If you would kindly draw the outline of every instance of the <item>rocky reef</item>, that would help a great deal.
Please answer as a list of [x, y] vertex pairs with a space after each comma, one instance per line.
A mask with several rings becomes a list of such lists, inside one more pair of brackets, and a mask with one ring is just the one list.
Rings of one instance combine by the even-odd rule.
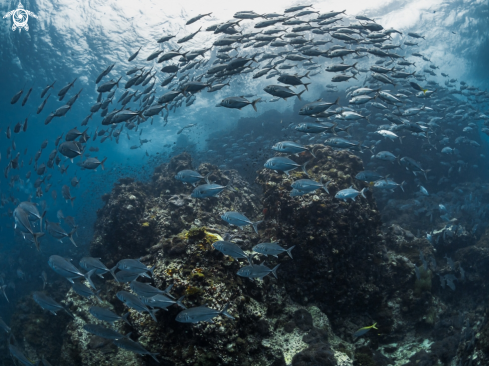
[[[221, 170], [210, 164], [201, 164], [196, 170], [218, 184], [225, 185], [232, 181], [232, 189], [224, 190], [219, 197], [199, 200], [190, 197], [193, 188], [173, 179], [178, 170], [193, 168], [190, 155], [184, 153], [159, 166], [147, 183], [122, 178], [104, 198], [105, 205], [99, 211], [89, 255], [100, 258], [110, 268], [123, 258], [137, 258], [154, 269], [152, 279], [139, 279], [163, 290], [172, 284], [171, 293], [175, 298], [184, 297], [183, 304], [188, 308], [205, 304], [220, 311], [227, 303], [234, 320], [219, 315], [211, 321], [185, 325], [174, 320], [181, 310], [175, 305], [156, 313], [157, 323], [149, 315], [130, 310], [130, 325], [117, 321], [113, 328], [137, 341], [150, 352], [156, 352], [162, 365], [324, 366], [446, 365], [455, 360], [461, 365], [484, 365], [489, 356], [489, 333], [483, 289], [489, 266], [489, 232], [476, 243], [474, 235], [462, 229], [444, 235], [439, 243], [431, 242], [396, 223], [384, 225], [371, 190], [353, 201], [344, 202], [334, 197], [339, 190], [353, 186], [358, 189], [369, 187], [353, 178], [363, 169], [362, 159], [350, 152], [317, 145], [314, 149], [316, 158], [301, 154], [295, 160], [302, 164], [309, 160], [307, 172], [312, 180], [329, 182], [328, 189], [297, 197], [290, 196], [292, 181], [307, 177], [299, 170], [287, 176], [267, 169], [259, 170], [254, 187], [233, 170]], [[84, 332], [85, 323], [99, 323], [87, 310], [93, 305], [104, 306], [121, 315], [129, 310], [115, 297], [118, 290], [130, 291], [128, 284], [118, 283], [108, 273], [104, 279], [94, 279], [103, 304], [77, 296], [63, 279], [53, 283], [48, 290], [76, 316], [74, 321], [61, 312], [56, 316], [43, 312], [28, 298], [22, 299], [11, 323], [17, 334], [24, 334], [22, 342], [32, 359], [44, 356], [54, 364], [76, 366], [101, 365], [157, 365], [151, 357], [138, 355], [116, 347], [111, 342]], [[272, 276], [253, 281], [236, 274], [248, 262], [227, 257], [212, 247], [213, 242], [224, 239], [232, 241], [249, 253], [258, 242], [277, 242], [286, 249], [295, 246], [290, 256], [266, 257], [257, 254], [252, 260], [272, 268], [278, 265], [278, 280]], [[250, 226], [240, 230], [225, 223], [219, 216], [229, 210], [241, 212], [252, 221], [262, 220], [257, 235]], [[352, 336], [358, 328], [374, 325], [365, 335], [357, 338]], [[50, 338], [42, 335], [45, 327], [51, 327]]]

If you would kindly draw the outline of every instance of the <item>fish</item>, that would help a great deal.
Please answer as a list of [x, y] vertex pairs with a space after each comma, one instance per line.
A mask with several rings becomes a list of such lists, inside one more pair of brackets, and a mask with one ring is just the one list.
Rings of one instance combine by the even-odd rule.
[[116, 297], [120, 300], [127, 306], [141, 313], [147, 312], [152, 318], [156, 323], [157, 321], [155, 314], [160, 309], [155, 309], [151, 310], [136, 296], [128, 292], [124, 291], [120, 291], [116, 293]]
[[212, 13], [200, 14], [198, 15], [193, 17], [186, 22], [186, 25], [188, 25], [192, 24], [196, 22], [204, 17], [209, 16], [213, 13], [211, 12]]
[[217, 310], [210, 308], [205, 305], [200, 306], [186, 309], [182, 311], [176, 316], [175, 320], [182, 323], [197, 323], [203, 321], [207, 321], [213, 323], [212, 319], [218, 316], [223, 315], [231, 319], [236, 319], [228, 313], [229, 303], [226, 303], [222, 310]]
[[120, 348], [136, 353], [140, 355], [148, 355], [152, 357], [157, 363], [160, 363], [156, 357], [160, 354], [158, 353], [153, 353], [146, 350], [140, 343], [132, 341], [132, 340], [128, 338], [130, 334], [126, 337], [113, 340], [113, 344]]
[[87, 332], [94, 335], [98, 336], [102, 338], [113, 340], [121, 339], [125, 337], [125, 336], [116, 331], [97, 324], [88, 323], [84, 325], [83, 324], [83, 329]]
[[269, 94], [281, 98], [285, 100], [290, 97], [295, 96], [300, 100], [302, 100], [301, 95], [308, 89], [304, 89], [301, 93], [295, 93], [287, 87], [285, 87], [278, 85], [267, 85], [263, 90]]
[[18, 99], [19, 100], [23, 93], [23, 88], [24, 90], [25, 84], [24, 87], [18, 92], [13, 96], [10, 102], [12, 105], [17, 103]]
[[235, 259], [241, 259], [239, 258], [247, 259], [250, 263], [251, 265], [251, 260], [252, 256], [247, 254], [236, 244], [228, 241], [220, 240], [213, 243], [212, 244], [213, 248], [217, 250], [225, 255], [227, 255]]
[[329, 194], [328, 187], [328, 186], [331, 182], [331, 180], [324, 183], [323, 182], [322, 177], [319, 183], [313, 180], [309, 179], [301, 179], [297, 180], [291, 185], [293, 189], [297, 190], [298, 191], [306, 193], [310, 193], [315, 191], [318, 189], [322, 189], [327, 193]]
[[88, 287], [82, 283], [78, 281], [74, 281], [73, 285], [72, 283], [72, 288], [74, 292], [75, 292], [79, 295], [86, 298], [90, 298], [91, 296], [95, 296], [99, 302], [102, 302], [102, 299], [98, 296], [99, 290], [95, 292], [94, 292]]
[[277, 171], [283, 171], [289, 177], [289, 172], [300, 167], [301, 167], [304, 174], [308, 175], [306, 169], [306, 165], [310, 162], [308, 161], [301, 165], [288, 158], [284, 157], [275, 157], [267, 160], [263, 167]]
[[44, 290], [46, 286], [49, 282], [48, 283], [47, 275], [45, 271], [42, 271], [41, 275], [39, 277], [42, 279], [43, 283], [43, 290]]
[[253, 279], [257, 278], [262, 279], [269, 274], [273, 274], [275, 278], [278, 278], [276, 272], [280, 264], [276, 265], [273, 269], [271, 269], [264, 265], [264, 262], [258, 265], [254, 264], [248, 265], [240, 268], [237, 273], [238, 276], [245, 277], [253, 280]]
[[96, 171], [99, 165], [102, 169], [103, 170], [105, 170], [104, 164], [107, 159], [107, 157], [106, 157], [101, 161], [98, 160], [98, 158], [91, 158], [91, 157], [86, 159], [81, 163], [81, 167], [85, 169], [94, 170]]
[[131, 326], [130, 321], [129, 323], [128, 317], [130, 314], [129, 312], [125, 314], [122, 316], [120, 316], [105, 308], [96, 306], [92, 306], [89, 310], [90, 314], [99, 320], [108, 322], [113, 325], [115, 321], [121, 320], [123, 321], [130, 326]]
[[1, 317], [0, 318], [0, 328], [2, 328], [6, 333], [10, 333], [11, 332], [11, 328], [7, 325]]
[[379, 329], [376, 327], [377, 323], [372, 324], [374, 325], [368, 326], [361, 328], [354, 333], [353, 332], [353, 337], [354, 339], [362, 336], [369, 332], [372, 329]]
[[270, 255], [278, 258], [278, 254], [285, 252], [288, 254], [291, 259], [293, 259], [291, 252], [295, 247], [295, 245], [289, 248], [290, 249], [285, 249], [282, 247], [277, 243], [273, 242], [274, 243], [261, 243], [256, 245], [251, 249], [255, 252], [266, 255]]
[[79, 263], [80, 267], [87, 271], [91, 271], [93, 268], [96, 271], [93, 273], [101, 278], [105, 278], [102, 275], [111, 271], [101, 262], [99, 258], [88, 257], [84, 257], [80, 259]]
[[272, 146], [272, 150], [283, 153], [297, 154], [296, 155], [305, 151], [309, 152], [313, 157], [316, 157], [313, 149], [311, 150], [304, 146], [292, 141], [284, 141], [276, 143]]
[[142, 45], [139, 49], [128, 58], [128, 62], [130, 62], [134, 60], [137, 56], [138, 56], [140, 49], [141, 51]]
[[53, 85], [57, 82], [56, 81], [55, 79], [54, 82], [52, 84], [48, 84], [43, 90], [40, 97], [43, 98], [44, 98], [44, 97], [49, 90], [55, 86]]
[[351, 201], [355, 201], [355, 199], [359, 194], [363, 196], [362, 197], [366, 198], [365, 194], [364, 196], [364, 190], [365, 192], [366, 188], [364, 188], [360, 191], [358, 191], [351, 186], [349, 188], [341, 190], [336, 193], [335, 198], [340, 199], [346, 202], [348, 198], [353, 200]]
[[15, 227], [19, 226], [19, 229], [22, 231], [30, 234], [38, 251], [40, 251], [40, 245], [38, 239], [45, 234], [42, 232], [34, 232], [32, 227], [30, 223], [29, 217], [30, 213], [27, 212], [20, 207], [16, 207], [13, 212], [13, 216], [15, 221]]
[[251, 105], [255, 111], [257, 111], [256, 104], [257, 103], [262, 100], [261, 99], [261, 98], [256, 99], [251, 102], [250, 101], [243, 97], [227, 97], [220, 102], [220, 106], [227, 108], [235, 109], [239, 109], [240, 110], [244, 107], [248, 105]]
[[21, 105], [24, 106], [25, 106], [26, 103], [32, 91], [32, 86], [28, 91], [26, 95], [23, 100]]
[[147, 305], [153, 308], [158, 308], [166, 310], [169, 310], [166, 308], [172, 305], [175, 304], [184, 309], [186, 309], [186, 308], [182, 303], [181, 301], [185, 298], [185, 295], [176, 300], [173, 299], [164, 294], [158, 294], [147, 299], [146, 297], [140, 299]]
[[62, 242], [62, 239], [67, 238], [71, 241], [74, 246], [77, 247], [77, 246], [73, 238], [73, 234], [76, 232], [76, 228], [75, 228], [69, 233], [64, 230], [60, 225], [59, 223], [51, 222], [46, 219], [45, 220], [45, 227], [47, 232], [53, 237], [61, 242]]
[[38, 366], [40, 364], [36, 364], [29, 360], [21, 351], [18, 347], [14, 345], [9, 342], [9, 352], [12, 359], [16, 359], [21, 365], [27, 366], [34, 365]]
[[64, 258], [57, 255], [53, 255], [49, 257], [48, 263], [51, 268], [58, 274], [64, 277], [73, 284], [75, 282], [72, 280], [79, 278], [85, 278], [89, 283], [92, 288], [96, 289], [90, 277], [95, 273], [96, 269], [91, 270], [85, 274], [81, 273], [74, 265]]
[[47, 310], [53, 314], [56, 315], [57, 311], [62, 310], [64, 310], [71, 318], [75, 319], [74, 315], [63, 306], [50, 297], [44, 294], [43, 292], [35, 291], [32, 296], [34, 300], [42, 309]]
[[73, 82], [70, 83], [64, 87], [58, 92], [59, 100], [61, 101], [67, 93], [72, 86], [73, 88], [75, 81], [76, 83], [77, 78], [75, 78]]
[[168, 296], [172, 297], [169, 293], [173, 285], [171, 285], [165, 290], [161, 290], [152, 286], [149, 284], [141, 282], [135, 280], [131, 282], [130, 281], [130, 286], [131, 290], [139, 296], [142, 297], [146, 298], [150, 298], [160, 294], [165, 294]]
[[121, 259], [110, 271], [116, 280], [117, 280], [115, 276], [115, 271], [118, 269], [130, 272], [139, 274], [143, 276], [148, 277], [149, 276], [145, 273], [149, 271], [152, 275], [155, 267], [148, 268], [142, 263], [137, 259]]
[[264, 221], [262, 220], [254, 222], [251, 221], [242, 214], [235, 211], [229, 211], [222, 214], [221, 218], [228, 223], [228, 224], [238, 226], [236, 227], [241, 228], [241, 226], [252, 225], [253, 228], [256, 234], [258, 234], [258, 225]]

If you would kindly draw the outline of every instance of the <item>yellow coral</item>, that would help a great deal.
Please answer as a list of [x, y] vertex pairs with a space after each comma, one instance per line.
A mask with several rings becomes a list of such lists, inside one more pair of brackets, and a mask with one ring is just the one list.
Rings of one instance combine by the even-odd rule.
[[197, 287], [193, 286], [187, 286], [186, 289], [186, 295], [190, 296], [199, 294], [203, 292], [203, 290]]
[[143, 227], [149, 227], [150, 226], [149, 222], [145, 222], [140, 225]]

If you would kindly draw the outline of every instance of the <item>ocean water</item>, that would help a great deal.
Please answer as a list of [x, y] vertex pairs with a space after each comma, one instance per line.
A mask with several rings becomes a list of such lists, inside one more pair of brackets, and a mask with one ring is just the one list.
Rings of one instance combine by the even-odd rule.
[[[171, 321], [158, 315], [157, 325], [195, 334], [196, 355], [170, 355], [167, 349], [183, 342], [179, 337], [165, 343], [146, 333], [137, 305], [129, 304], [133, 326], [114, 328], [150, 350], [162, 364], [205, 364], [196, 354], [213, 353], [206, 363], [216, 365], [254, 365], [317, 365], [350, 364], [354, 365], [415, 364], [487, 365], [485, 279], [487, 274], [485, 244], [489, 190], [487, 169], [489, 122], [487, 79], [489, 11], [487, 1], [313, 1], [306, 3], [291, 1], [247, 2], [203, 1], [162, 2], [146, 1], [49, 1], [3, 2], [0, 38], [1, 183], [0, 248], [0, 318], [13, 329], [0, 329], [1, 365], [28, 364], [55, 357], [53, 365], [102, 365], [102, 354], [108, 364], [153, 365], [156, 361], [139, 349], [116, 338], [110, 352], [97, 351], [71, 334], [88, 334], [82, 326], [90, 321], [87, 309], [98, 302], [74, 296], [67, 278], [83, 279], [89, 268], [70, 274], [54, 269], [53, 257], [67, 258], [79, 269], [80, 258], [95, 255], [101, 232], [108, 244], [102, 261], [115, 270], [125, 238], [138, 237], [150, 254], [150, 248], [182, 233], [190, 245], [199, 243], [186, 234], [194, 227], [209, 227], [220, 241], [232, 241], [247, 253], [233, 267], [233, 291], [260, 304], [272, 290], [291, 301], [282, 317], [266, 313], [274, 336], [244, 327], [254, 319], [244, 317], [245, 310], [230, 300], [230, 316], [244, 320], [229, 320], [221, 310], [228, 301], [212, 299], [209, 292], [193, 298], [187, 283], [169, 282], [162, 273], [172, 268], [153, 257], [143, 265], [155, 266], [158, 278], [149, 283], [161, 290], [174, 283], [174, 297], [184, 296], [187, 308], [208, 304], [212, 311], [175, 325], [179, 305], [172, 305]], [[381, 287], [377, 310], [372, 302], [351, 307], [315, 297], [299, 300], [279, 271], [305, 271], [290, 262], [304, 257], [307, 247], [294, 244], [292, 238], [321, 235], [325, 222], [306, 230], [302, 221], [288, 222], [289, 230], [280, 231], [280, 216], [268, 214], [289, 200], [292, 186], [295, 204], [323, 200], [340, 215], [351, 207], [350, 226], [360, 217], [369, 217], [371, 227], [384, 242], [371, 245], [383, 258], [378, 266], [400, 283], [398, 289], [372, 280], [373, 272], [365, 273], [367, 283]], [[232, 331], [244, 338], [250, 333], [263, 349], [240, 348], [226, 335], [227, 351], [200, 343], [206, 331], [218, 339], [208, 320], [217, 317], [220, 323], [235, 321]], [[122, 177], [144, 182], [145, 215], [124, 217], [122, 198], [115, 193]], [[201, 177], [185, 186], [181, 177], [165, 165], [158, 188], [154, 169], [187, 152]], [[105, 306], [122, 316], [126, 311], [115, 292], [135, 290], [115, 282], [107, 272], [101, 294]], [[255, 244], [279, 240], [281, 261], [262, 269], [262, 259], [249, 257]], [[47, 306], [31, 301], [36, 290], [54, 298], [75, 315], [72, 323], [46, 311]], [[302, 338], [331, 322], [324, 358]], [[211, 184], [216, 179], [225, 198], [201, 198], [190, 184], [203, 185], [208, 171]], [[301, 315], [306, 308], [315, 325], [279, 335], [277, 329]], [[41, 320], [58, 326], [47, 327], [45, 338], [57, 343], [48, 352], [43, 344], [33, 342], [33, 324]], [[239, 268], [247, 266], [246, 259], [263, 280], [238, 282]], [[106, 110], [121, 121], [104, 125], [103, 107], [89, 111], [113, 93]], [[32, 202], [50, 228], [18, 206], [23, 202]], [[86, 136], [85, 143], [65, 143], [66, 134], [76, 128]], [[151, 115], [148, 108], [159, 105], [158, 99], [173, 89], [177, 98], [161, 102], [162, 112]], [[79, 92], [79, 96], [64, 116], [48, 118]], [[158, 210], [174, 213], [164, 217], [176, 225], [152, 224]], [[404, 292], [410, 287], [415, 295], [405, 307], [395, 291]], [[281, 342], [297, 342], [301, 344], [274, 358]], [[314, 189], [298, 188], [292, 184], [299, 179], [313, 179]], [[122, 106], [120, 98], [126, 92], [145, 95]], [[400, 273], [392, 272], [393, 261], [411, 263]], [[147, 75], [141, 84], [128, 87], [127, 82], [136, 75]], [[125, 120], [115, 111], [124, 109], [141, 114]], [[100, 94], [96, 88], [121, 77], [120, 82]], [[59, 148], [63, 145], [80, 150], [73, 159]], [[219, 218], [226, 211], [238, 211], [244, 218]], [[28, 235], [42, 232], [38, 251]], [[280, 186], [287, 195], [270, 195], [271, 185]], [[390, 308], [389, 321], [381, 322], [380, 308]], [[276, 143], [291, 141], [295, 149], [282, 149]], [[329, 218], [334, 228], [344, 222], [333, 215]], [[161, 207], [149, 196], [159, 190]], [[94, 171], [89, 158], [104, 162]], [[59, 91], [74, 81], [61, 101]], [[47, 273], [49, 284], [43, 289], [42, 272]], [[381, 329], [374, 336], [370, 326], [376, 322]], [[343, 256], [344, 266], [359, 258]], [[429, 310], [423, 312], [415, 306], [424, 301]], [[326, 172], [326, 155], [335, 162]], [[188, 26], [188, 20], [200, 14], [205, 15]], [[459, 349], [454, 353], [439, 351], [442, 347]], [[178, 72], [160, 71], [173, 64]], [[178, 197], [184, 203], [164, 206]], [[252, 222], [259, 222], [256, 233], [248, 226]], [[277, 280], [270, 271], [279, 263]], [[361, 170], [370, 172], [367, 178], [356, 176]], [[290, 258], [282, 252], [295, 245]], [[113, 68], [96, 83], [98, 77], [113, 64]], [[148, 226], [153, 230], [151, 235], [139, 230]], [[171, 51], [175, 57], [158, 62]], [[301, 174], [305, 161], [310, 175]], [[171, 74], [176, 76], [166, 85], [161, 85]], [[419, 284], [429, 277], [429, 289]], [[36, 113], [49, 94], [41, 113]], [[219, 91], [208, 90], [225, 83]], [[43, 98], [42, 91], [54, 82]], [[302, 215], [314, 217], [312, 210]]]

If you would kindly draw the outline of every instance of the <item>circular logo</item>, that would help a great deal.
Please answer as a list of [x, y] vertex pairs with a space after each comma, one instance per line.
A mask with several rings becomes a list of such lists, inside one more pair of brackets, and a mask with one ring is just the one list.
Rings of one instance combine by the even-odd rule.
[[22, 28], [27, 25], [28, 19], [28, 13], [24, 10], [26, 9], [19, 8], [15, 10], [15, 11], [12, 18], [14, 23], [17, 27]]

